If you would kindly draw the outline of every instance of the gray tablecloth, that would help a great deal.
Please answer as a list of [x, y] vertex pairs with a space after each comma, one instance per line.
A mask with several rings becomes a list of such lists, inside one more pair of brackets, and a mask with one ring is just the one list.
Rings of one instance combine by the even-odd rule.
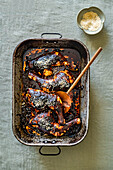
[[[97, 0], [93, 1], [87, 0], [46, 0], [41, 1], [39, 0], [0, 0], [0, 23], [1, 27], [0, 32], [1, 32], [0, 65], [0, 127], [0, 170], [65, 170], [111, 170], [113, 169], [113, 0]], [[42, 32], [58, 32], [62, 34], [64, 38], [68, 38], [81, 40], [88, 47], [91, 57], [98, 47], [102, 46], [103, 50], [91, 67], [90, 72], [90, 109], [89, 130], [85, 140], [76, 146], [70, 147], [61, 147], [62, 151], [60, 155], [55, 157], [46, 157], [39, 155], [39, 147], [28, 147], [18, 142], [14, 136], [12, 130], [12, 56], [14, 48], [17, 44], [25, 39], [32, 38], [40, 38]], [[76, 22], [76, 18], [77, 14], [83, 7], [97, 6], [103, 11], [106, 17], [106, 21], [104, 25], [104, 29], [98, 34], [94, 36], [89, 36], [79, 29]], [[51, 152], [49, 148], [47, 152]]]

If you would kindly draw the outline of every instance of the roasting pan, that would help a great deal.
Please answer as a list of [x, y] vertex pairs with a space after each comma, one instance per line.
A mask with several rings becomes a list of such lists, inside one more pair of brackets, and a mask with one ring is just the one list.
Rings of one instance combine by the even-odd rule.
[[45, 137], [41, 137], [35, 136], [37, 137], [31, 137], [26, 134], [21, 127], [21, 122], [20, 118], [22, 115], [22, 87], [23, 87], [22, 83], [23, 79], [22, 75], [23, 59], [25, 52], [31, 48], [54, 48], [73, 49], [71, 50], [75, 52], [75, 54], [79, 56], [81, 64], [80, 66], [80, 70], [82, 70], [88, 62], [89, 60], [89, 52], [87, 47], [81, 42], [77, 40], [67, 39], [62, 38], [62, 35], [58, 33], [49, 33], [54, 35], [56, 34], [61, 36], [59, 37], [61, 38], [44, 38], [48, 33], [43, 33], [39, 39], [29, 39], [25, 40], [18, 45], [15, 49], [13, 55], [13, 61], [12, 65], [13, 69], [12, 92], [12, 122], [13, 132], [18, 141], [22, 143], [23, 144], [31, 146], [42, 146], [40, 147], [47, 146], [58, 146], [56, 147], [65, 146], [72, 146], [77, 144], [81, 142], [85, 137], [87, 133], [88, 129], [89, 109], [89, 70], [87, 71], [81, 79], [80, 84], [80, 95], [80, 115], [82, 122], [80, 131], [74, 136], [69, 136], [53, 137], [48, 139]]

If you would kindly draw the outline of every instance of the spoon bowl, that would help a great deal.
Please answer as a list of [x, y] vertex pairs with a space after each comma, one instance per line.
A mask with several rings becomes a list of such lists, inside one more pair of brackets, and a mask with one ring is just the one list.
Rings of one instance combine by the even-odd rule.
[[61, 91], [57, 91], [56, 94], [61, 98], [63, 105], [64, 109], [64, 113], [68, 112], [71, 106], [72, 101], [70, 97], [67, 93], [68, 92]]

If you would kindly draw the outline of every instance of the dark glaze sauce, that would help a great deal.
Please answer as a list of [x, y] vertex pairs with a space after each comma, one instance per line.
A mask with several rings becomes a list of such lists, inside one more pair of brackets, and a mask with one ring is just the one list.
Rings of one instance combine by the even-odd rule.
[[51, 48], [45, 49], [47, 48], [37, 49], [30, 49], [24, 54], [23, 59], [23, 96], [22, 111], [21, 124], [23, 129], [28, 135], [35, 136], [39, 135], [44, 136], [42, 135], [55, 136], [69, 136], [76, 135], [79, 131], [81, 126], [80, 119], [80, 110], [79, 112], [80, 106], [80, 83], [74, 88], [70, 94], [73, 102], [70, 109], [67, 113], [63, 114], [62, 102], [58, 95], [57, 97], [54, 92], [59, 90], [66, 91], [71, 85], [80, 72], [80, 55], [77, 50], [71, 49], [55, 49]]

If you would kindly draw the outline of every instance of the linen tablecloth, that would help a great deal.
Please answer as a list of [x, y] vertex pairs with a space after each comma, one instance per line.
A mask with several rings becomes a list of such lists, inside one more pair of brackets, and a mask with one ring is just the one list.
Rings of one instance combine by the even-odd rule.
[[[0, 0], [0, 23], [1, 27], [0, 32], [1, 32], [0, 55], [0, 123], [0, 169], [3, 170], [72, 170], [113, 170], [113, 0], [94, 0], [96, 1], [84, 0], [45, 0], [42, 1], [38, 0]], [[89, 129], [87, 136], [80, 144], [72, 147], [61, 147], [62, 151], [60, 155], [55, 157], [44, 157], [39, 154], [39, 147], [32, 147], [26, 146], [18, 142], [14, 136], [12, 130], [12, 58], [13, 52], [17, 44], [26, 39], [31, 38], [40, 38], [42, 32], [57, 32], [62, 34], [64, 38], [77, 39], [83, 42], [88, 47], [91, 57], [100, 45], [103, 49], [103, 50], [90, 68], [90, 106]], [[92, 36], [86, 35], [83, 31], [78, 28], [76, 21], [77, 13], [83, 8], [89, 7], [92, 6], [97, 6], [104, 12], [106, 19], [103, 30], [99, 34]], [[46, 152], [51, 152], [49, 147]]]

